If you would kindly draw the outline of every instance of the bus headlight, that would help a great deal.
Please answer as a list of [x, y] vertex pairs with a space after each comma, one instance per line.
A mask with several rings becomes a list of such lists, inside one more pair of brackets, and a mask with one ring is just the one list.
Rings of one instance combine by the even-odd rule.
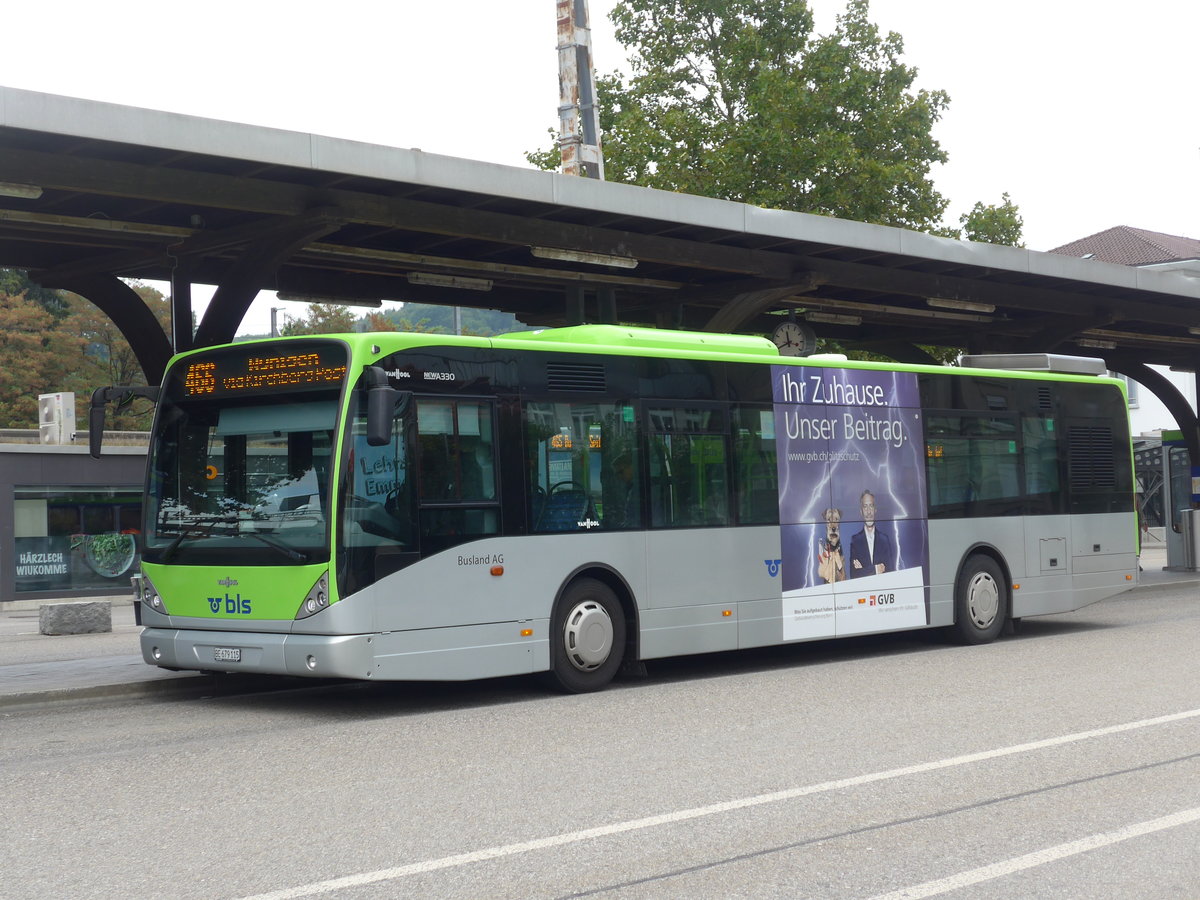
[[295, 616], [297, 620], [306, 618], [320, 612], [329, 606], [328, 575], [327, 571], [321, 575], [305, 597]]
[[148, 577], [142, 574], [137, 589], [137, 598], [146, 608], [163, 615], [170, 614], [156, 588]]

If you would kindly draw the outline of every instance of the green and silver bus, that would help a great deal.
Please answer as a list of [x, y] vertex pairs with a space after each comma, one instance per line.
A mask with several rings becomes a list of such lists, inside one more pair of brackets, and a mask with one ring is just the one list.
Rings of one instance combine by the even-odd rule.
[[365, 679], [458, 680], [541, 672], [568, 692], [599, 689], [625, 662], [909, 629], [942, 628], [968, 643], [988, 642], [1019, 617], [1067, 612], [1133, 587], [1137, 571], [1133, 476], [1125, 393], [1098, 360], [1041, 355], [966, 358], [960, 368], [783, 357], [767, 338], [585, 325], [485, 338], [399, 332], [287, 338], [202, 349], [175, 357], [161, 387], [149, 454], [138, 591], [145, 661], [167, 668]]

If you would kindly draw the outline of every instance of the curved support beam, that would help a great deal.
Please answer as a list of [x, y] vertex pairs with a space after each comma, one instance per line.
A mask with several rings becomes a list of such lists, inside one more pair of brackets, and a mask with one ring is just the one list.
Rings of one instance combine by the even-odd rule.
[[171, 355], [171, 344], [163, 329], [149, 308], [131, 287], [115, 276], [102, 274], [81, 275], [61, 280], [50, 278], [46, 281], [31, 273], [31, 278], [46, 287], [68, 290], [89, 300], [111, 319], [128, 342], [136, 357], [148, 384], [153, 386], [161, 383]]
[[1109, 310], [1101, 310], [1097, 315], [1087, 319], [1074, 315], [1047, 315], [1036, 321], [1037, 330], [1027, 329], [1022, 343], [1027, 347], [1036, 347], [1039, 352], [1053, 352], [1063, 344], [1076, 338], [1086, 331], [1093, 328], [1100, 328], [1113, 324], [1117, 319]]
[[1161, 374], [1143, 363], [1118, 356], [1106, 358], [1108, 365], [1116, 371], [1131, 378], [1148, 389], [1163, 402], [1179, 426], [1193, 466], [1200, 466], [1200, 426], [1197, 415], [1192, 409], [1189, 402], [1172, 382]]
[[246, 312], [258, 293], [265, 276], [298, 251], [314, 241], [339, 229], [344, 221], [334, 214], [323, 212], [286, 221], [248, 246], [222, 279], [195, 332], [192, 346], [199, 348], [232, 341]]
[[711, 317], [701, 330], [718, 333], [729, 333], [735, 331], [776, 303], [786, 298], [810, 292], [824, 282], [811, 275], [801, 280], [787, 285], [737, 293]]

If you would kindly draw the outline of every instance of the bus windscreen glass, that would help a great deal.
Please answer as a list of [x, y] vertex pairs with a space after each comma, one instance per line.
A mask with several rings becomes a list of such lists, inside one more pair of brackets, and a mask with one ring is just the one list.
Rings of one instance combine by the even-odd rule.
[[327, 554], [330, 470], [341, 388], [346, 366], [346, 349], [333, 342], [289, 342], [285, 354], [278, 345], [270, 350], [233, 347], [190, 357], [177, 365], [167, 380], [151, 451], [151, 502], [146, 509], [145, 556], [149, 561], [201, 562], [210, 553], [236, 551], [244, 562], [268, 564], [309, 562]]

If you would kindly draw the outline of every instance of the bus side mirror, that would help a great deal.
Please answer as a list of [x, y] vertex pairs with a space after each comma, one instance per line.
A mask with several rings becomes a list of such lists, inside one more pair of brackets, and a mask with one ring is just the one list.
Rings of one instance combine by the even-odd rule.
[[412, 394], [407, 391], [400, 391], [390, 386], [382, 369], [373, 366], [367, 368], [368, 378], [373, 382], [368, 389], [367, 416], [367, 442], [369, 446], [384, 446], [390, 443], [392, 435], [392, 423], [394, 418], [405, 413], [410, 405]]
[[105, 421], [106, 405], [111, 388], [101, 387], [93, 391], [89, 408], [88, 421], [89, 452], [91, 457], [97, 459], [101, 458], [101, 450]]
[[107, 403], [116, 402], [118, 407], [128, 404], [136, 397], [143, 397], [157, 404], [161, 389], [157, 386], [109, 386], [97, 388], [92, 392], [88, 416], [89, 454], [94, 458], [100, 459]]

